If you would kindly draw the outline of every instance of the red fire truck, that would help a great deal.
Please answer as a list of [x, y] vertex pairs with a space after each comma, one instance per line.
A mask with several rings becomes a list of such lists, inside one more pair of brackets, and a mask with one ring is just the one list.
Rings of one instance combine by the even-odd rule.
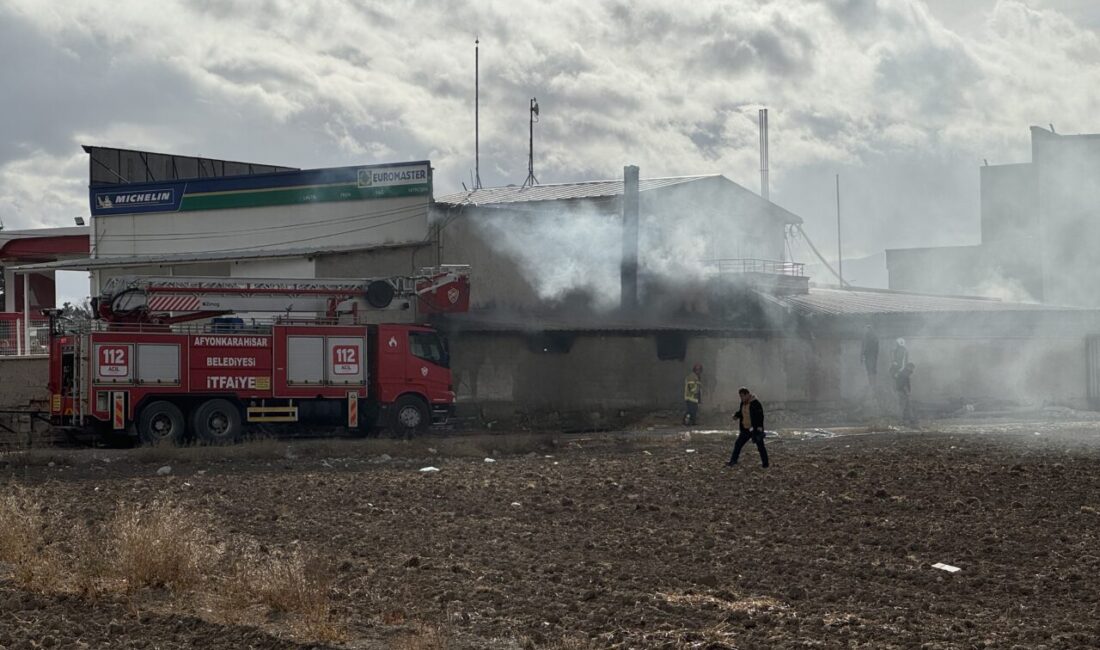
[[226, 443], [238, 439], [250, 425], [300, 427], [315, 424], [365, 431], [377, 424], [408, 434], [446, 420], [453, 410], [454, 394], [447, 349], [441, 336], [428, 325], [373, 323], [394, 310], [415, 310], [416, 315], [467, 310], [469, 303], [469, 268], [451, 266], [425, 270], [414, 276], [366, 279], [279, 279], [127, 276], [110, 279], [93, 305], [97, 318], [78, 327], [67, 326], [52, 313], [50, 351], [51, 420], [56, 424], [92, 428], [104, 433], [126, 433], [148, 444], [193, 438], [206, 443]]

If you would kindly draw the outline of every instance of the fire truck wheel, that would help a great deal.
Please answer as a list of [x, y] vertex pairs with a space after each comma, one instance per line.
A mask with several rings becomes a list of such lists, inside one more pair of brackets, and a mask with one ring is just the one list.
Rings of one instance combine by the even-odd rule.
[[176, 444], [183, 442], [185, 434], [185, 423], [183, 415], [178, 407], [168, 401], [155, 401], [143, 407], [138, 419], [138, 432], [143, 443], [147, 445], [157, 445], [167, 441]]
[[208, 444], [229, 444], [234, 442], [240, 437], [242, 429], [242, 423], [239, 409], [229, 401], [222, 399], [213, 399], [202, 404], [193, 414], [193, 429], [200, 440]]
[[395, 405], [393, 415], [393, 430], [396, 435], [407, 436], [417, 433], [421, 433], [427, 430], [431, 422], [430, 415], [426, 404], [421, 398], [411, 395], [407, 395], [398, 399]]

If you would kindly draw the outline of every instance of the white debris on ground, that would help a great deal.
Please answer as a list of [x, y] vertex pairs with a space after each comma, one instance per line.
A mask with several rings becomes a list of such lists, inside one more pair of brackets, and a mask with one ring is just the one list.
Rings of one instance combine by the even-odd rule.
[[419, 472], [424, 473], [429, 473], [440, 472], [439, 468], [432, 466], [428, 466], [420, 469], [419, 468]]
[[159, 476], [166, 476], [172, 473], [172, 467], [166, 465], [159, 468], [155, 473]]
[[941, 563], [935, 563], [931, 567], [938, 569], [951, 573], [955, 573], [961, 571], [961, 568]]
[[487, 456], [484, 460], [485, 463], [495, 463], [496, 461], [495, 459], [488, 457]]

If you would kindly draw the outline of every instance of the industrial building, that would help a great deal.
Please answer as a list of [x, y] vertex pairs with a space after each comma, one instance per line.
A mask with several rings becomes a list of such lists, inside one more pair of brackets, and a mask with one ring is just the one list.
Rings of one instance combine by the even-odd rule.
[[339, 253], [367, 249], [390, 249], [419, 244], [427, 239], [431, 191], [431, 168], [426, 161], [396, 164], [310, 170], [96, 147], [84, 147], [90, 159], [89, 197], [93, 246], [88, 257], [39, 266], [43, 269], [77, 269], [91, 271], [93, 296], [105, 280], [120, 274], [137, 274], [246, 277], [323, 277], [327, 274], [326, 258]]
[[1031, 129], [1032, 160], [1028, 163], [984, 166], [980, 168], [981, 242], [976, 245], [887, 250], [887, 263], [890, 289], [942, 294], [999, 296], [1050, 304], [1100, 308], [1100, 295], [1094, 290], [1100, 274], [1088, 242], [1100, 240], [1100, 227], [1094, 217], [1100, 204], [1100, 134], [1064, 135], [1034, 125]]

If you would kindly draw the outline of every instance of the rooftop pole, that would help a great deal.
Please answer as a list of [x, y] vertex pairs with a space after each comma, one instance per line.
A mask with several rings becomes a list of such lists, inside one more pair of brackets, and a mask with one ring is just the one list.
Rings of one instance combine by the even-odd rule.
[[475, 38], [475, 176], [473, 184], [475, 190], [482, 188], [479, 169], [479, 39]]
[[536, 98], [531, 98], [530, 102], [529, 133], [529, 157], [528, 174], [522, 186], [523, 187], [538, 185], [538, 181], [533, 172], [533, 124], [538, 121], [539, 111], [539, 107]]

